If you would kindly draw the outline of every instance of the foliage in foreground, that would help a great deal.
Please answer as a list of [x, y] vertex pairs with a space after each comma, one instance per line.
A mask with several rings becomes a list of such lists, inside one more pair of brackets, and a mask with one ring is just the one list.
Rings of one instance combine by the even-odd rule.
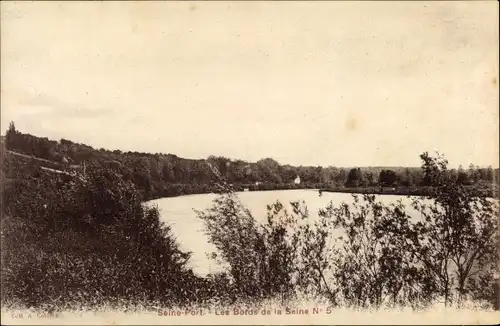
[[303, 203], [294, 202], [290, 213], [280, 201], [269, 206], [267, 223], [260, 225], [241, 204], [236, 195], [229, 190], [214, 202], [213, 208], [197, 214], [205, 223], [208, 237], [218, 250], [220, 259], [228, 264], [228, 273], [238, 295], [249, 297], [292, 297], [296, 295], [328, 298], [333, 305], [356, 307], [406, 306], [425, 307], [442, 298], [446, 305], [463, 303], [468, 300], [496, 305], [498, 258], [496, 247], [498, 239], [498, 202], [474, 196], [467, 188], [446, 178], [447, 162], [440, 156], [434, 158], [425, 153], [421, 155], [424, 178], [434, 187], [431, 196], [413, 198], [411, 207], [405, 207], [401, 201], [388, 205], [381, 203], [372, 195], [354, 196], [353, 203], [331, 204], [319, 213], [319, 218], [310, 215]]
[[90, 167], [87, 174], [71, 177], [62, 175], [58, 177], [30, 167], [23, 171], [17, 166], [18, 178], [11, 182], [3, 194], [2, 243], [2, 301], [17, 302], [30, 306], [37, 306], [48, 303], [59, 306], [86, 302], [96, 304], [103, 301], [136, 300], [156, 300], [166, 303], [172, 301], [179, 302], [193, 295], [191, 288], [182, 285], [195, 277], [184, 267], [190, 255], [180, 251], [171, 234], [170, 228], [160, 223], [158, 210], [142, 205], [142, 200], [131, 183], [122, 181], [113, 171]]

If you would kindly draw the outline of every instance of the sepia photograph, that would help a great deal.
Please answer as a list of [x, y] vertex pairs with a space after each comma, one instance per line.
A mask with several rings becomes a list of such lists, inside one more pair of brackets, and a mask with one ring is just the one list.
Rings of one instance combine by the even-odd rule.
[[333, 324], [492, 324], [500, 322], [499, 6], [495, 1], [1, 1], [0, 207], [1, 211], [1, 318], [4, 325]]

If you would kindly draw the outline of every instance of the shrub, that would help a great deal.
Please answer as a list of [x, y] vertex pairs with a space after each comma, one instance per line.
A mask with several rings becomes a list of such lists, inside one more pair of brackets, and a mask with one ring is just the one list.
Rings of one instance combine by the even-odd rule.
[[6, 217], [2, 221], [2, 243], [4, 247], [2, 258], [2, 302], [18, 302], [26, 306], [39, 306], [45, 304], [60, 306], [80, 303], [93, 304], [105, 302], [132, 301], [153, 301], [182, 303], [194, 298], [194, 289], [184, 285], [193, 277], [185, 266], [190, 255], [180, 251], [171, 234], [170, 228], [160, 222], [158, 209], [143, 206], [141, 197], [133, 185], [120, 179], [119, 175], [111, 170], [89, 166], [87, 175], [78, 175], [69, 179], [54, 175], [43, 175], [39, 178], [27, 177], [15, 181], [4, 191], [4, 212]]
[[279, 201], [269, 206], [267, 223], [259, 224], [230, 189], [216, 199], [212, 208], [197, 215], [205, 222], [207, 235], [219, 252], [220, 258], [229, 265], [229, 275], [239, 293], [251, 297], [304, 295], [327, 298], [332, 304], [365, 308], [372, 307], [409, 305], [413, 307], [425, 307], [443, 298], [446, 305], [473, 300], [480, 301], [493, 300], [496, 281], [494, 275], [498, 270], [498, 258], [495, 246], [498, 240], [498, 202], [477, 196], [477, 193], [445, 178], [447, 162], [441, 157], [433, 158], [424, 152], [422, 168], [428, 187], [428, 197], [414, 197], [412, 207], [405, 207], [401, 201], [389, 205], [381, 203], [374, 195], [353, 196], [353, 203], [332, 204], [319, 212], [318, 217], [311, 216], [303, 203], [293, 202], [290, 214]]

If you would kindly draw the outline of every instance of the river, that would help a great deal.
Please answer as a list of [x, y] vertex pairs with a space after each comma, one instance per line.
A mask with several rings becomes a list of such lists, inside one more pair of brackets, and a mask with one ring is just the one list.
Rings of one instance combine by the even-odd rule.
[[[203, 222], [198, 219], [194, 210], [203, 210], [211, 207], [215, 194], [203, 194], [199, 195], [190, 195], [157, 199], [147, 203], [159, 206], [161, 219], [167, 224], [171, 225], [173, 233], [183, 250], [193, 252], [189, 265], [199, 275], [220, 271], [222, 267], [207, 257], [207, 253], [215, 251], [214, 246], [210, 244], [204, 230]], [[352, 201], [352, 195], [347, 193], [336, 193], [324, 192], [320, 197], [317, 190], [280, 190], [276, 191], [261, 191], [241, 192], [237, 193], [241, 201], [258, 221], [266, 222], [266, 206], [278, 200], [284, 204], [293, 201], [299, 201], [304, 200], [308, 208], [310, 215], [317, 215], [318, 210], [327, 206], [331, 200], [335, 203]], [[385, 203], [395, 202], [400, 198], [408, 207], [410, 200], [407, 196], [379, 195], [377, 199]]]

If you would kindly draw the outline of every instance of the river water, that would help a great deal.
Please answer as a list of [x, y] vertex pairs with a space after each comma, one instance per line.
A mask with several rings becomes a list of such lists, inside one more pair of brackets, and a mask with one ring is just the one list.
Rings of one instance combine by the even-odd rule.
[[[211, 207], [215, 194], [201, 194], [176, 197], [163, 198], [150, 201], [149, 204], [157, 205], [160, 210], [160, 214], [162, 221], [171, 226], [173, 233], [180, 244], [182, 250], [192, 252], [189, 266], [199, 275], [204, 275], [221, 270], [221, 266], [208, 258], [207, 254], [216, 250], [209, 242], [204, 230], [203, 220], [198, 219], [194, 210], [203, 210]], [[352, 195], [345, 193], [333, 193], [325, 192], [320, 197], [317, 190], [280, 190], [276, 191], [261, 191], [241, 192], [237, 195], [258, 221], [265, 223], [267, 218], [266, 211], [266, 206], [278, 200], [287, 205], [292, 201], [305, 201], [311, 216], [317, 215], [318, 210], [327, 206], [332, 200], [335, 205], [341, 202], [352, 202]], [[402, 196], [382, 195], [376, 198], [384, 203], [395, 203], [399, 198], [405, 205], [409, 206], [410, 198]]]

